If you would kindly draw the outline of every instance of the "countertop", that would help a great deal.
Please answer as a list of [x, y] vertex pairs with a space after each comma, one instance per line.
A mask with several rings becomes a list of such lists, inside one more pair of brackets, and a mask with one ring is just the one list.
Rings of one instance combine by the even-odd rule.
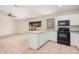
[[58, 31], [54, 29], [50, 29], [52, 30], [42, 30], [30, 31], [26, 32], [29, 33], [37, 33], [35, 34], [44, 33], [54, 31]]
[[[56, 29], [52, 29], [50, 30], [42, 30], [30, 31], [26, 32], [29, 33], [33, 33], [37, 34], [49, 32], [54, 32], [52, 31], [56, 32], [58, 30]], [[78, 33], [79, 35], [79, 31], [78, 30], [74, 30], [70, 29], [70, 32], [74, 33]]]
[[38, 31], [39, 30], [35, 31], [29, 31], [26, 33], [35, 33], [36, 34], [41, 33], [45, 33], [47, 31], [40, 31], [42, 30]]

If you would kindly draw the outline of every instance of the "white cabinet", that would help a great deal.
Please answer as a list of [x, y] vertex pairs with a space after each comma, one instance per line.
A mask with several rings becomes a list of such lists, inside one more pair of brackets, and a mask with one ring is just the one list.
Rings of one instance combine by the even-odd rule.
[[71, 25], [79, 25], [79, 14], [74, 14], [76, 15], [69, 15], [70, 21], [71, 21]]
[[71, 32], [71, 45], [73, 46], [77, 46], [79, 49], [79, 34], [77, 33]]
[[28, 47], [36, 49], [38, 48], [38, 34], [29, 33], [27, 34], [28, 40], [27, 39]]
[[56, 32], [53, 31], [49, 31], [51, 32], [47, 32], [35, 33], [31, 32], [33, 33], [29, 33], [27, 34], [28, 40], [28, 47], [35, 49], [36, 49], [42, 46], [43, 44], [49, 40], [56, 41], [57, 43], [57, 32], [55, 31]]
[[44, 43], [48, 41], [46, 37], [48, 36], [46, 36], [47, 34], [46, 33], [42, 33], [38, 35], [38, 43], [39, 47], [44, 44]]
[[47, 29], [55, 29], [55, 19], [53, 18], [49, 19], [47, 19], [46, 22]]
[[[56, 22], [59, 20], [70, 20], [70, 25], [79, 25], [79, 14], [70, 14], [72, 15], [67, 15], [63, 16], [55, 17]], [[57, 23], [56, 24], [57, 26]]]
[[50, 31], [49, 33], [48, 31], [48, 36], [49, 40], [56, 41], [57, 43], [57, 32], [55, 31]]
[[46, 32], [41, 32], [43, 33], [29, 33], [27, 34], [28, 40], [28, 47], [35, 49], [39, 48], [40, 47], [46, 42], [48, 41]]
[[[28, 47], [30, 47], [34, 49], [36, 49], [40, 47], [46, 42], [49, 40], [57, 42], [57, 31], [48, 31], [50, 32], [46, 32], [36, 33], [29, 33], [27, 34], [28, 40]], [[71, 36], [70, 41], [72, 46], [77, 46], [79, 49], [79, 34], [75, 32], [71, 32]]]

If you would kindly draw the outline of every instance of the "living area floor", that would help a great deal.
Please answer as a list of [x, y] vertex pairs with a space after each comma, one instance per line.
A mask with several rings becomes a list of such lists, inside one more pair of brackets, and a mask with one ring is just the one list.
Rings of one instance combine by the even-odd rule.
[[36, 50], [32, 49], [27, 46], [27, 35], [21, 34], [18, 34], [14, 35], [7, 37], [0, 38], [0, 54], [78, 54], [79, 53], [79, 49], [75, 47], [63, 45], [59, 44], [55, 42], [49, 41], [41, 47], [40, 48]]

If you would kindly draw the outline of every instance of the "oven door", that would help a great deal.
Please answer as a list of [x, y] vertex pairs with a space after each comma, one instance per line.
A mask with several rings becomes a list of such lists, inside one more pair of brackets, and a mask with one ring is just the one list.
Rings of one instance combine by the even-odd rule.
[[58, 43], [70, 46], [70, 33], [68, 32], [62, 32], [58, 31], [57, 34], [58, 32], [57, 36], [58, 34], [57, 39], [57, 43]]
[[64, 40], [66, 41], [70, 40], [70, 33], [68, 32], [62, 32], [58, 31], [58, 39], [60, 40]]

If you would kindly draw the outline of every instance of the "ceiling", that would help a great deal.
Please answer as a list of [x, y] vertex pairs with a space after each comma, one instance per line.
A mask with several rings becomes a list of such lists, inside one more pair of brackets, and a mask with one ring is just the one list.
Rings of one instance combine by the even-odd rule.
[[67, 12], [72, 11], [78, 11], [79, 9], [79, 5], [0, 5], [0, 11], [6, 13], [10, 13], [15, 16], [17, 17], [15, 18], [22, 19], [26, 19], [36, 17], [47, 15], [61, 13], [59, 12], [63, 13], [61, 12], [65, 12], [69, 11]]

